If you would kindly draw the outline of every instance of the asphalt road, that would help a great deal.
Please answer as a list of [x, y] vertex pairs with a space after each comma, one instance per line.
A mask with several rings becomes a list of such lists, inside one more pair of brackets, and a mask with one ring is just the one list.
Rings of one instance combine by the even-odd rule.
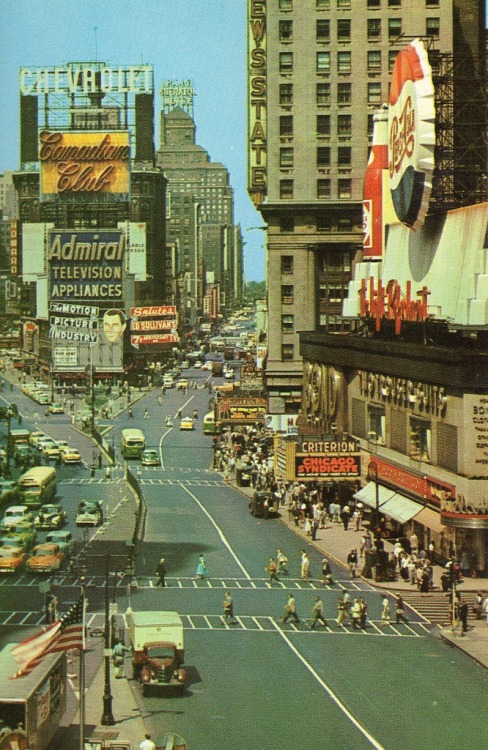
[[[170, 390], [160, 406], [154, 391], [135, 406], [133, 423], [145, 431], [148, 444], [160, 451], [162, 467], [141, 469], [141, 484], [148, 511], [144, 549], [136, 561], [136, 584], [128, 589], [124, 581], [117, 581], [114, 596], [122, 613], [129, 603], [136, 610], [176, 609], [184, 619], [188, 689], [180, 696], [143, 696], [136, 682], [130, 682], [151, 734], [157, 738], [169, 730], [184, 736], [190, 750], [214, 750], [234, 747], [240, 750], [304, 750], [308, 748], [410, 750], [483, 750], [488, 747], [486, 704], [488, 678], [485, 670], [432, 636], [423, 623], [409, 612], [409, 623], [385, 629], [380, 625], [381, 597], [367, 582], [350, 582], [344, 570], [334, 569], [334, 585], [324, 588], [318, 580], [320, 556], [310, 544], [312, 580], [304, 583], [299, 577], [302, 540], [277, 519], [259, 520], [250, 516], [244, 495], [223, 483], [221, 475], [211, 471], [211, 439], [201, 433], [201, 419], [207, 410], [209, 394], [202, 389], [182, 393]], [[335, 625], [337, 595], [347, 588], [353, 596], [364, 596], [369, 606], [369, 624], [363, 632]], [[79, 477], [67, 478], [61, 488], [68, 494], [102, 493], [109, 503], [117, 503], [120, 483], [90, 483], [81, 469]], [[279, 546], [290, 559], [290, 577], [270, 588], [264, 568]], [[165, 427], [164, 415], [175, 414], [180, 405], [185, 415], [198, 408], [200, 420], [193, 433]], [[90, 571], [89, 596], [91, 613], [102, 611], [103, 577], [97, 569]], [[1, 586], [0, 597], [6, 592], [28, 610], [30, 581], [20, 579], [16, 585]], [[316, 594], [322, 598], [329, 627], [311, 631], [310, 611]], [[293, 590], [301, 623], [279, 623], [287, 596]], [[227, 589], [233, 595], [237, 625], [221, 624], [223, 594]], [[155, 588], [155, 567], [160, 556], [167, 559], [168, 588]], [[204, 553], [210, 577], [202, 581], [194, 578], [199, 554]], [[73, 584], [67, 579], [59, 583], [64, 597], [75, 598]], [[123, 415], [113, 421], [116, 436], [126, 421]], [[17, 636], [23, 636], [29, 621], [17, 624]], [[6, 624], [1, 627], [1, 636], [16, 627]], [[201, 383], [205, 373], [191, 372]], [[146, 404], [151, 418], [142, 419]]]

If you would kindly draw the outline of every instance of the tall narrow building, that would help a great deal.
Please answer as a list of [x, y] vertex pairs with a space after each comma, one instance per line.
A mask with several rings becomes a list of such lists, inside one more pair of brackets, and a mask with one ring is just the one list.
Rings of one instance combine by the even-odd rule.
[[299, 349], [299, 331], [341, 332], [347, 325], [341, 317], [342, 303], [362, 245], [362, 203], [363, 179], [372, 137], [374, 112], [388, 99], [391, 70], [399, 50], [415, 36], [424, 39], [434, 69], [440, 137], [437, 146], [437, 170], [431, 204], [434, 211], [477, 202], [486, 185], [481, 178], [484, 163], [483, 136], [484, 113], [478, 71], [482, 69], [484, 3], [480, 0], [248, 0], [248, 189], [267, 226], [267, 267], [269, 334], [266, 373], [270, 412], [291, 413], [298, 411], [301, 402], [302, 364]]

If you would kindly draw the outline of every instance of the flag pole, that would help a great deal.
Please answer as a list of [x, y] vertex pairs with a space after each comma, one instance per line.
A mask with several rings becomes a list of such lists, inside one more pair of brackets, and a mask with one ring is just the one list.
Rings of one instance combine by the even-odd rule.
[[85, 587], [85, 579], [83, 575], [80, 580], [82, 604], [82, 643], [80, 651], [79, 664], [79, 689], [80, 693], [79, 704], [79, 750], [84, 750], [85, 744], [85, 650], [86, 644], [85, 640], [86, 634], [86, 610]]

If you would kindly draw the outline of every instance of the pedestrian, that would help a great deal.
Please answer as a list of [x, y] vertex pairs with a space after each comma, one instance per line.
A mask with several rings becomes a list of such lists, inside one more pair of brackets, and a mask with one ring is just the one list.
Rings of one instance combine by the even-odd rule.
[[352, 549], [349, 553], [347, 557], [347, 563], [349, 568], [351, 580], [357, 577], [358, 557], [356, 549]]
[[279, 579], [277, 573], [277, 564], [274, 558], [272, 557], [271, 557], [268, 564], [267, 568], [265, 568], [269, 574], [269, 584], [272, 585], [273, 580], [275, 580], [279, 583]]
[[468, 606], [467, 602], [461, 602], [459, 606], [459, 617], [461, 622], [462, 628], [462, 633], [466, 633], [468, 629]]
[[45, 599], [45, 612], [46, 620], [49, 624], [53, 624], [57, 619], [57, 608], [58, 600], [56, 596], [50, 592], [47, 592]]
[[281, 549], [277, 549], [277, 557], [276, 557], [278, 569], [278, 573], [285, 575], [288, 575], [288, 570], [287, 566], [288, 562], [288, 558]]
[[312, 610], [312, 615], [313, 619], [311, 623], [311, 629], [315, 629], [315, 624], [319, 621], [325, 626], [329, 625], [328, 624], [324, 617], [323, 612], [323, 604], [319, 596], [314, 596], [314, 602]]
[[233, 601], [229, 591], [227, 591], [224, 596], [223, 605], [224, 614], [222, 618], [222, 623], [224, 624], [229, 621], [232, 624], [237, 624], [237, 620], [234, 618]]
[[350, 509], [348, 505], [346, 504], [342, 509], [340, 513], [340, 517], [342, 521], [344, 529], [344, 530], [348, 530], [349, 521], [350, 517]]
[[158, 577], [158, 581], [156, 582], [156, 586], [160, 585], [165, 588], [166, 584], [165, 578], [166, 574], [166, 567], [165, 558], [162, 557], [157, 565], [156, 574]]
[[339, 625], [347, 624], [349, 621], [349, 614], [345, 604], [343, 595], [338, 597], [337, 604], [337, 610], [338, 610], [336, 623]]
[[110, 466], [107, 466], [105, 472], [105, 478], [108, 482], [111, 478], [111, 470]]
[[166, 415], [165, 424], [168, 427], [172, 427], [172, 420], [170, 415]]
[[358, 598], [355, 598], [351, 607], [351, 611], [352, 623], [353, 629], [360, 629], [361, 610], [361, 606]]
[[115, 668], [115, 675], [116, 679], [124, 677], [124, 658], [125, 653], [130, 651], [129, 647], [124, 646], [121, 641], [116, 641], [116, 642], [112, 650], [112, 662]]
[[158, 397], [158, 404], [161, 406], [163, 403], [163, 399], [161, 395], [159, 396]]
[[149, 411], [146, 406], [144, 412], [144, 416], [143, 414], [144, 419], [149, 419]]
[[310, 577], [310, 562], [309, 555], [304, 551], [302, 555], [301, 570], [301, 578], [306, 581], [309, 581]]
[[332, 578], [332, 574], [329, 562], [327, 558], [322, 558], [322, 581], [323, 585], [330, 585], [333, 583]]
[[156, 750], [156, 746], [155, 744], [151, 739], [151, 735], [147, 733], [145, 735], [145, 739], [141, 742], [139, 746], [139, 750]]
[[366, 627], [367, 619], [368, 606], [367, 603], [363, 597], [359, 597], [359, 603], [361, 608], [360, 625], [361, 629]]
[[391, 620], [390, 603], [388, 597], [385, 595], [382, 602], [382, 608], [381, 619], [383, 625], [388, 626], [391, 624]]
[[285, 614], [282, 619], [282, 623], [286, 623], [291, 616], [294, 619], [295, 623], [299, 623], [300, 621], [297, 614], [296, 607], [296, 603], [293, 594], [289, 594], [287, 602], [285, 606]]
[[98, 468], [101, 469], [102, 467], [103, 461], [101, 453], [99, 453], [98, 456]]
[[395, 597], [396, 622], [398, 625], [402, 620], [404, 623], [408, 623], [408, 620], [405, 615], [404, 609], [404, 605], [402, 597], [398, 593]]
[[179, 408], [176, 413], [176, 417], [177, 419], [181, 419], [182, 415], [182, 408]]
[[202, 552], [199, 557], [199, 561], [197, 567], [196, 573], [196, 577], [200, 579], [204, 579], [208, 574], [208, 569], [207, 569], [204, 557]]
[[128, 419], [132, 419], [133, 417], [133, 412], [132, 408], [129, 408], [128, 411]]

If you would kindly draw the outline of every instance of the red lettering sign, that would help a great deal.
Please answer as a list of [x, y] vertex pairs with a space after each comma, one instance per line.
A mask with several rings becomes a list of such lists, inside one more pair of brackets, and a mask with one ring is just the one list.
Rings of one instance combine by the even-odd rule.
[[361, 288], [358, 293], [360, 297], [360, 317], [373, 318], [376, 324], [376, 330], [380, 332], [382, 320], [395, 320], [395, 334], [400, 335], [402, 321], [424, 322], [429, 317], [427, 303], [430, 292], [425, 285], [416, 293], [418, 300], [411, 299], [411, 280], [406, 281], [406, 290], [402, 289], [397, 280], [390, 280], [385, 287], [380, 278], [377, 282], [372, 275], [369, 280], [363, 279], [361, 283]]

